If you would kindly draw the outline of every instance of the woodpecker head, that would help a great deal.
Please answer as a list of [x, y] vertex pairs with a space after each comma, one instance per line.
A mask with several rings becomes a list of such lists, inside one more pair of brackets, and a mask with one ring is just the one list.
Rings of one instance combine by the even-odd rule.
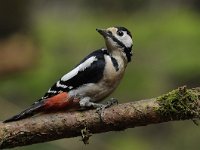
[[125, 56], [126, 57], [128, 62], [132, 61], [131, 60], [132, 52], [131, 53], [133, 43], [132, 38], [132, 36], [129, 30], [124, 27], [109, 27], [111, 28], [103, 29], [95, 29], [104, 37], [106, 44], [106, 45], [109, 51], [111, 51], [111, 54], [114, 51], [118, 50], [122, 51]]

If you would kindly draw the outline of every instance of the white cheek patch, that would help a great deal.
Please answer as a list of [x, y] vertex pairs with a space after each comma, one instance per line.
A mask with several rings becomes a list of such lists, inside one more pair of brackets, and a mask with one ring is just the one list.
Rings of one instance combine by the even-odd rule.
[[124, 34], [125, 35], [121, 36], [116, 35], [117, 39], [123, 43], [127, 48], [131, 47], [133, 44], [132, 38], [126, 33], [128, 32], [124, 32]]
[[61, 78], [62, 81], [66, 81], [72, 78], [77, 75], [79, 71], [83, 71], [87, 68], [91, 66], [91, 64], [95, 61], [97, 61], [97, 58], [94, 56], [93, 56], [89, 58], [74, 69], [65, 75]]
[[125, 46], [127, 47], [131, 47], [133, 44], [133, 42], [130, 36], [128, 35], [124, 38], [122, 39], [124, 40], [122, 40]]

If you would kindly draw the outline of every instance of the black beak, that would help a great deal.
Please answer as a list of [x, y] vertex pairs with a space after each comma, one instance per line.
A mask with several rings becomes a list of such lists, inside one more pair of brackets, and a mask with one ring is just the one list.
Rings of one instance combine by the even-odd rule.
[[96, 29], [96, 31], [100, 33], [103, 37], [107, 37], [108, 35], [108, 31], [104, 29]]

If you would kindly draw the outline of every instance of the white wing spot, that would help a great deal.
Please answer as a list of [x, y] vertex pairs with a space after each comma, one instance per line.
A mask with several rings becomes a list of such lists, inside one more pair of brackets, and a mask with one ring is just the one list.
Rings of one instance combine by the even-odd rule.
[[49, 88], [48, 93], [57, 93], [57, 91], [53, 91], [50, 89]]
[[60, 85], [60, 81], [58, 81], [56, 85], [58, 87], [67, 88], [68, 86], [61, 84]]
[[70, 86], [67, 88], [71, 89], [74, 87]]
[[62, 81], [66, 81], [72, 78], [77, 75], [79, 71], [83, 71], [87, 68], [91, 66], [91, 64], [95, 61], [97, 61], [97, 58], [94, 56], [93, 56], [89, 58], [74, 69], [65, 75], [61, 78]]

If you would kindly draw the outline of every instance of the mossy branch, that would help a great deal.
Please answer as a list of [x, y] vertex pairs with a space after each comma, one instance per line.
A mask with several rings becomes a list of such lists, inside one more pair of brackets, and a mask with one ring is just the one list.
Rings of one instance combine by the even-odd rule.
[[91, 133], [92, 134], [105, 132], [112, 131], [117, 131], [135, 127], [164, 122], [176, 120], [185, 120], [190, 119], [192, 120], [200, 117], [200, 88], [186, 89], [186, 87], [181, 87], [177, 89], [162, 96], [155, 98], [127, 103], [117, 105], [110, 108], [106, 109], [104, 113], [103, 122], [100, 119], [98, 115], [95, 110], [91, 110], [80, 112], [62, 112], [50, 114], [45, 114], [15, 122], [7, 123], [0, 123], [0, 149], [13, 147], [22, 146], [65, 138], [80, 136], [82, 135], [84, 143], [87, 143]]

